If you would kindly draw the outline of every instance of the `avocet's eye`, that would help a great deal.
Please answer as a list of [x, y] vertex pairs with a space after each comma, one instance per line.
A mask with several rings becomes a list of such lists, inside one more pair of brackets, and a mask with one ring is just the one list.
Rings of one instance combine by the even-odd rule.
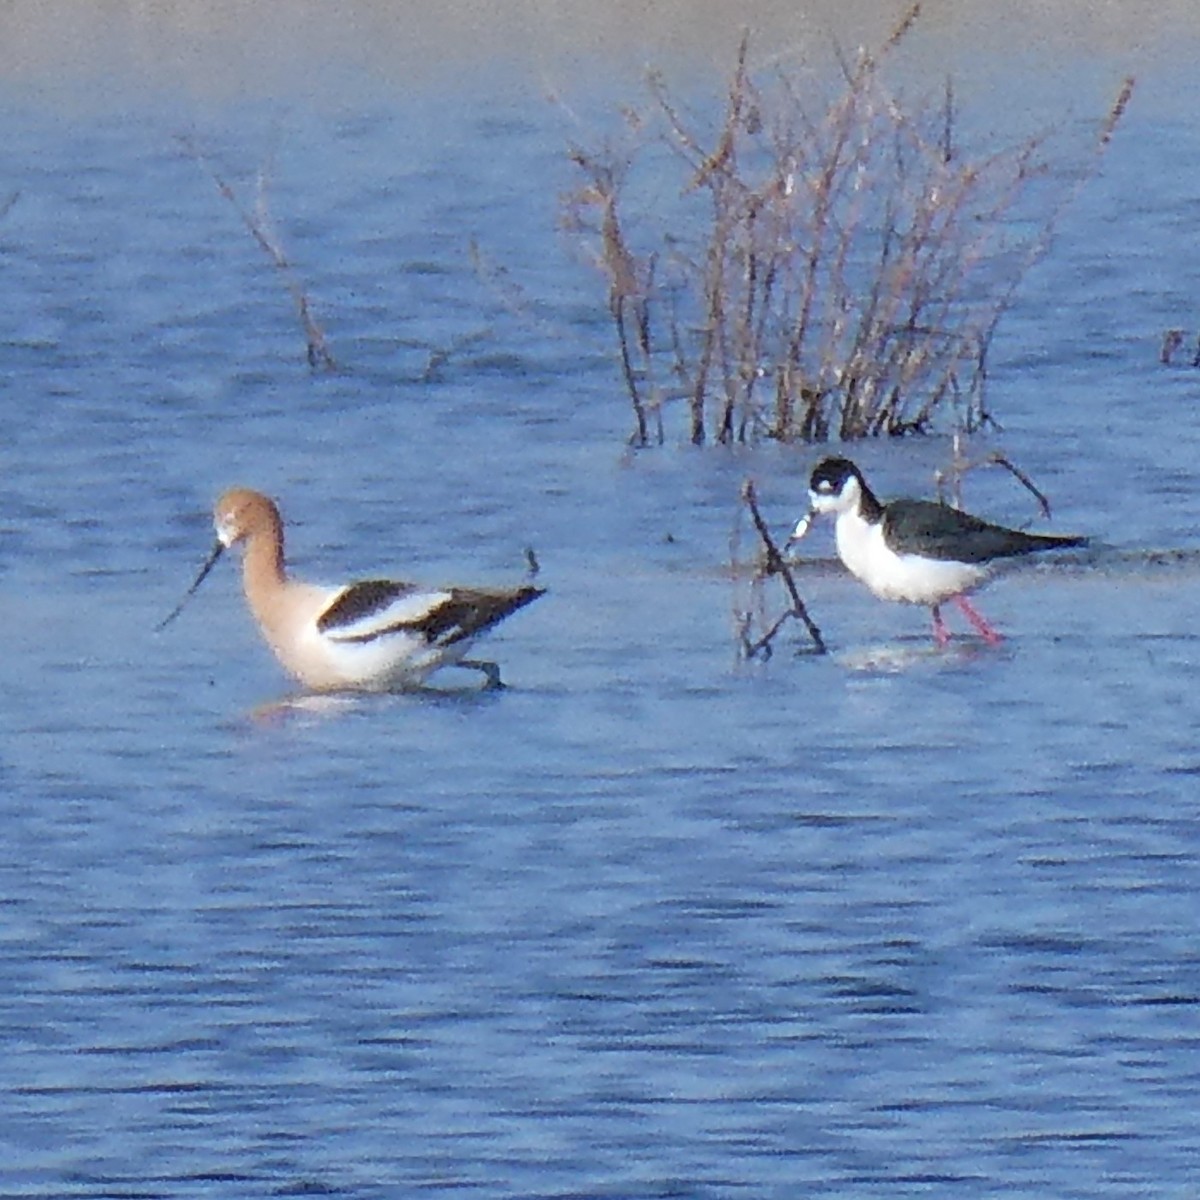
[[234, 513], [227, 511], [217, 514], [214, 523], [217, 535], [220, 541], [227, 547], [231, 546], [237, 539], [237, 521]]

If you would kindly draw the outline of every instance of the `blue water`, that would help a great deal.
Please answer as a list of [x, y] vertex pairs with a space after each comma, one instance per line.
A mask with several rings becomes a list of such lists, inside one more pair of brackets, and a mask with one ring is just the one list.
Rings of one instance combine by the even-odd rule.
[[[372, 92], [340, 102], [190, 102], [160, 95], [50, 109], [14, 87], [0, 109], [0, 186], [20, 194], [0, 225], [0, 622], [5, 632], [0, 719], [0, 1194], [16, 1197], [284, 1196], [671, 1197], [1193, 1197], [1200, 1182], [1200, 1053], [1196, 569], [1136, 565], [1137, 550], [1198, 546], [1196, 373], [1156, 363], [1161, 329], [1195, 322], [1200, 269], [1188, 247], [1196, 207], [1194, 97], [1177, 78], [1148, 81], [1095, 181], [1071, 208], [996, 339], [990, 400], [1005, 427], [999, 444], [1053, 496], [1056, 529], [1088, 532], [1123, 553], [1119, 567], [1023, 573], [985, 592], [979, 604], [1009, 640], [931, 653], [924, 614], [881, 603], [830, 570], [800, 577], [832, 653], [797, 658], [798, 632], [765, 665], [736, 662], [730, 544], [746, 475], [781, 533], [800, 514], [812, 452], [801, 448], [623, 450], [630, 426], [599, 289], [554, 228], [557, 193], [571, 182], [562, 112], [520, 88]], [[488, 643], [511, 687], [496, 695], [461, 689], [313, 705], [294, 695], [250, 625], [231, 564], [223, 564], [167, 633], [153, 635], [211, 544], [210, 502], [238, 482], [279, 498], [297, 573], [329, 581], [383, 570], [436, 582], [517, 582], [534, 547], [549, 593]], [[264, 166], [272, 215], [342, 369], [313, 377], [287, 291], [203, 170], [173, 138], [191, 134], [251, 205]], [[936, 439], [855, 451], [883, 491], [926, 489], [949, 447]], [[999, 519], [1028, 520], [1033, 506], [996, 471], [971, 476], [967, 500]], [[813, 530], [811, 553], [830, 555], [829, 532]]]

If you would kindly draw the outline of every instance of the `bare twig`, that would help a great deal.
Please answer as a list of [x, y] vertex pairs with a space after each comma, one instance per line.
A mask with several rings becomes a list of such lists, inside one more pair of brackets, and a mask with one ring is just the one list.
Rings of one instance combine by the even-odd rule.
[[324, 333], [312, 313], [309, 298], [271, 223], [266, 198], [265, 174], [260, 172], [255, 211], [250, 211], [241, 203], [232, 187], [221, 175], [207, 156], [189, 135], [177, 135], [177, 141], [211, 178], [221, 196], [231, 204], [254, 239], [283, 278], [291, 296], [306, 339], [306, 356], [311, 370], [336, 370], [336, 363], [328, 347]]
[[743, 630], [742, 638], [745, 657], [752, 658], [760, 655], [769, 656], [772, 640], [789, 618], [799, 619], [805, 626], [812, 641], [813, 652], [820, 654], [826, 653], [826, 647], [819, 629], [810, 616], [800, 594], [789, 566], [774, 541], [758, 506], [753, 480], [747, 479], [743, 484], [741, 496], [764, 548], [763, 574], [768, 576], [778, 574], [782, 578], [792, 605], [777, 619], [763, 636], [754, 641], [750, 641], [748, 628]]
[[1097, 153], [1101, 153], [1109, 144], [1117, 126], [1123, 117], [1130, 101], [1136, 84], [1135, 76], [1127, 76], [1124, 81], [1116, 99], [1108, 115], [1102, 124], [1097, 143]]
[[922, 5], [918, 2], [911, 5], [894, 28], [884, 45], [881, 54], [889, 52], [897, 46], [908, 34], [919, 17]]
[[967, 472], [981, 466], [996, 465], [1003, 467], [1026, 488], [1036, 500], [1043, 515], [1048, 520], [1052, 518], [1051, 507], [1047, 497], [1034, 483], [1028, 474], [1001, 452], [993, 451], [978, 459], [969, 460], [961, 456], [961, 447], [959, 439], [955, 439], [954, 460], [949, 470], [935, 472], [935, 478], [940, 495], [944, 482], [951, 476], [957, 481], [953, 490], [956, 506], [961, 505], [961, 490], [958, 483]]
[[1009, 471], [1036, 499], [1044, 516], [1048, 521], [1052, 516], [1050, 504], [1044, 493], [1036, 486], [1028, 475], [998, 451], [988, 455], [987, 461], [1000, 465]]

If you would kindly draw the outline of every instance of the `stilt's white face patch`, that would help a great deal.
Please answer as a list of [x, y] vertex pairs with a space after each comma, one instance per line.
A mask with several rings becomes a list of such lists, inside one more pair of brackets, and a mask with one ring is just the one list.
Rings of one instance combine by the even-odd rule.
[[839, 489], [835, 490], [823, 486], [809, 490], [811, 510], [816, 513], [827, 514], [839, 514], [857, 511], [861, 498], [861, 489], [858, 479], [851, 474], [845, 480]]

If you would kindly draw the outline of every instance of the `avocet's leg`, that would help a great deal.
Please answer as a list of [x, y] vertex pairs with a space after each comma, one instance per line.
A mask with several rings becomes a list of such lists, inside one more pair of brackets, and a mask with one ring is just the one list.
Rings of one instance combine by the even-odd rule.
[[935, 643], [940, 647], [944, 647], [950, 642], [950, 635], [941, 616], [939, 605], [933, 605], [932, 609], [933, 631]]
[[491, 661], [460, 659], [456, 665], [466, 668], [477, 670], [483, 673], [485, 677], [484, 690], [497, 690], [505, 687], [500, 675], [499, 665]]
[[999, 645], [1003, 640], [1002, 636], [986, 622], [984, 618], [971, 606], [964, 596], [954, 596], [955, 601], [973, 626], [990, 645]]

